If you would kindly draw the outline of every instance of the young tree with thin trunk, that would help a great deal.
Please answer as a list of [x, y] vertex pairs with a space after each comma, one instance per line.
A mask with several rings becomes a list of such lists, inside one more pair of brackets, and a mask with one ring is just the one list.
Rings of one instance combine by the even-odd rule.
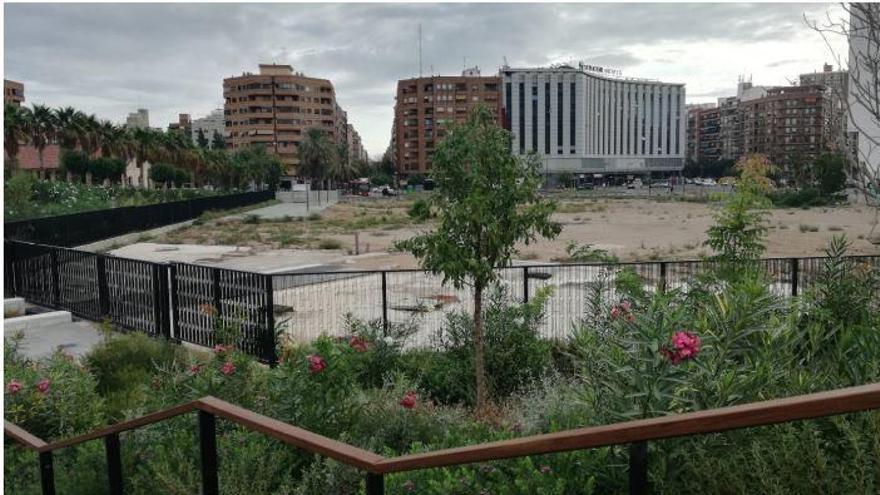
[[438, 185], [429, 201], [437, 212], [437, 229], [397, 243], [398, 247], [410, 252], [417, 258], [424, 269], [444, 275], [444, 283], [450, 282], [458, 289], [469, 283], [474, 289], [474, 355], [477, 411], [485, 411], [489, 400], [485, 373], [482, 310], [484, 290], [497, 279], [496, 267], [508, 264], [518, 242], [528, 243], [540, 237], [553, 238], [561, 231], [560, 225], [550, 220], [556, 204], [542, 198], [539, 193], [540, 180], [538, 159], [533, 155], [523, 158], [511, 154], [509, 133], [497, 125], [492, 114], [487, 108], [480, 106], [475, 109], [465, 123], [453, 127], [437, 148], [432, 161], [432, 177]]

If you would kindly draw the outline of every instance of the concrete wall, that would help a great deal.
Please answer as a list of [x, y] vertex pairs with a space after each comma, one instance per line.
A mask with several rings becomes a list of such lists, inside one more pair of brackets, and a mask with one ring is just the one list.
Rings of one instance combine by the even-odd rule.
[[[276, 199], [285, 203], [301, 203], [318, 204], [335, 203], [339, 201], [339, 190], [326, 190], [326, 191], [276, 191]], [[305, 196], [308, 192], [309, 196]]]

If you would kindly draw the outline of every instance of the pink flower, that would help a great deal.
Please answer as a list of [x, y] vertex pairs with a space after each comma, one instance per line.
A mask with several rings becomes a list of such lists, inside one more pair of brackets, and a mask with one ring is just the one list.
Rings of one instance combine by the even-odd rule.
[[200, 373], [202, 369], [202, 365], [198, 364], [193, 364], [189, 369], [189, 373], [192, 375], [196, 375]]
[[48, 393], [50, 386], [50, 381], [48, 378], [44, 378], [37, 382], [36, 387], [39, 392], [43, 394], [44, 394]]
[[548, 474], [552, 472], [552, 469], [549, 467], [551, 466], [543, 465], [540, 468], [540, 472], [544, 474]]
[[316, 374], [321, 373], [325, 369], [327, 365], [325, 361], [321, 357], [317, 355], [308, 355], [307, 360], [309, 364], [309, 370], [312, 374]]
[[412, 409], [416, 406], [417, 400], [417, 394], [413, 391], [408, 391], [404, 396], [399, 402], [400, 405], [406, 409]]
[[16, 380], [14, 379], [9, 382], [7, 386], [7, 390], [10, 394], [14, 394], [18, 393], [21, 389], [22, 388], [22, 384]]
[[621, 311], [619, 307], [615, 305], [615, 306], [612, 307], [610, 314], [610, 316], [612, 320], [616, 319], [619, 315]]
[[633, 314], [631, 313], [632, 307], [631, 303], [628, 301], [623, 301], [622, 303], [613, 306], [610, 312], [610, 318], [614, 320], [623, 315], [627, 321], [633, 321], [635, 318]]
[[689, 331], [678, 331], [671, 337], [672, 346], [672, 350], [665, 346], [660, 351], [670, 360], [672, 364], [677, 364], [684, 360], [691, 359], [697, 356], [701, 349], [701, 340], [699, 336]]
[[359, 352], [366, 352], [369, 345], [367, 341], [356, 336], [352, 336], [349, 342], [350, 347]]
[[234, 374], [236, 370], [235, 365], [230, 361], [226, 361], [221, 367], [220, 369], [221, 373], [228, 376]]
[[214, 346], [213, 351], [218, 354], [224, 353], [230, 349], [230, 346], [226, 346], [222, 344], [218, 344]]

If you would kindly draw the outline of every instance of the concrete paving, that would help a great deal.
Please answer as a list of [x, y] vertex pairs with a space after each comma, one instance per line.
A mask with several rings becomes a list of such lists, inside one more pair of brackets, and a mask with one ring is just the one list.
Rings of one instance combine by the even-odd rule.
[[77, 320], [64, 323], [35, 327], [30, 327], [23, 330], [9, 330], [4, 324], [4, 338], [9, 338], [20, 334], [22, 338], [19, 345], [19, 353], [31, 359], [38, 359], [49, 356], [57, 349], [61, 349], [77, 358], [81, 357], [101, 342], [104, 338], [98, 324], [83, 320]]
[[244, 218], [248, 216], [256, 215], [263, 219], [280, 219], [286, 217], [305, 217], [313, 213], [318, 213], [330, 206], [327, 202], [323, 202], [319, 204], [291, 203], [281, 203], [229, 216], [224, 218], [229, 219]]

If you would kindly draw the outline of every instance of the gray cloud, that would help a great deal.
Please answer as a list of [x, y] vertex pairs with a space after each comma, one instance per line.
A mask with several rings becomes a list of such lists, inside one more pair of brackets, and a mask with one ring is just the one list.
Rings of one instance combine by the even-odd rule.
[[[496, 72], [505, 56], [512, 65], [542, 65], [555, 62], [579, 60], [622, 68], [625, 74], [687, 82], [690, 94], [706, 99], [722, 96], [717, 88], [732, 88], [739, 73], [778, 66], [785, 70], [813, 71], [827, 58], [818, 39], [815, 46], [805, 41], [812, 35], [802, 21], [803, 12], [822, 12], [828, 6], [810, 4], [244, 4], [6, 4], [5, 9], [5, 77], [25, 82], [28, 101], [54, 105], [72, 105], [119, 122], [137, 107], [150, 108], [152, 125], [164, 126], [182, 112], [200, 116], [222, 104], [222, 79], [255, 68], [261, 62], [289, 63], [309, 75], [330, 78], [336, 86], [338, 97], [374, 157], [383, 151], [389, 139], [397, 79], [418, 75], [418, 23], [423, 25], [423, 73], [456, 74], [464, 65], [479, 65], [485, 74]], [[770, 53], [759, 62], [743, 50], [774, 46], [786, 53]], [[720, 70], [711, 66], [713, 56], [729, 60]], [[774, 74], [772, 83], [785, 84], [782, 76]]]

